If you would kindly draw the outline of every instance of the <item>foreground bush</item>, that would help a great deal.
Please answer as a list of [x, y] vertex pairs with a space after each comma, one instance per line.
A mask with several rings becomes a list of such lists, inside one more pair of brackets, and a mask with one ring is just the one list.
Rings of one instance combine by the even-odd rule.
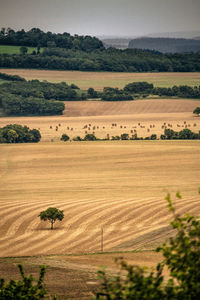
[[[99, 299], [104, 300], [161, 300], [195, 300], [200, 299], [200, 221], [195, 217], [188, 214], [182, 218], [176, 214], [169, 193], [166, 198], [169, 210], [173, 213], [174, 219], [171, 223], [172, 228], [176, 231], [176, 235], [156, 250], [162, 253], [164, 258], [162, 262], [157, 265], [155, 272], [147, 272], [144, 268], [128, 265], [123, 259], [119, 258], [118, 261], [121, 271], [117, 276], [110, 277], [103, 271], [99, 271], [99, 276], [102, 281], [101, 290], [96, 293], [95, 300]], [[47, 294], [43, 282], [45, 272], [45, 268], [41, 266], [40, 275], [38, 280], [34, 285], [34, 278], [31, 276], [26, 276], [21, 265], [18, 265], [21, 274], [22, 280], [17, 281], [13, 280], [6, 284], [4, 279], [0, 279], [0, 299], [3, 300], [31, 300], [46, 299]], [[164, 280], [163, 271], [164, 267], [168, 267], [169, 273], [169, 279]], [[181, 198], [181, 194], [177, 193], [177, 198]]]
[[35, 129], [30, 130], [29, 127], [16, 124], [10, 124], [2, 128], [0, 128], [0, 143], [35, 143], [40, 141], [41, 137], [39, 130]]
[[47, 291], [45, 290], [44, 283], [43, 283], [45, 271], [45, 267], [41, 267], [38, 281], [34, 284], [35, 279], [30, 275], [25, 275], [23, 269], [21, 265], [18, 265], [19, 270], [21, 275], [21, 280], [16, 281], [11, 279], [9, 283], [5, 283], [4, 279], [0, 278], [0, 299], [3, 300], [35, 300], [44, 299], [47, 294]]
[[[135, 299], [140, 300], [153, 299], [157, 300], [164, 299], [173, 300], [177, 299], [186, 300], [195, 300], [200, 299], [200, 221], [195, 217], [188, 214], [184, 217], [180, 217], [176, 214], [169, 195], [166, 198], [170, 210], [174, 215], [174, 219], [171, 223], [172, 228], [176, 230], [176, 235], [156, 250], [162, 253], [164, 257], [163, 261], [157, 265], [156, 271], [149, 273], [142, 268], [135, 266], [128, 265], [123, 259], [118, 260], [120, 266], [121, 272], [118, 276], [111, 277], [106, 274], [105, 271], [99, 271], [99, 276], [102, 281], [101, 289], [96, 295], [95, 299], [102, 299], [113, 300], [124, 299], [122, 300]], [[168, 267], [170, 274], [169, 280], [164, 280], [163, 270], [164, 266]], [[181, 198], [180, 194], [178, 192], [176, 197]]]

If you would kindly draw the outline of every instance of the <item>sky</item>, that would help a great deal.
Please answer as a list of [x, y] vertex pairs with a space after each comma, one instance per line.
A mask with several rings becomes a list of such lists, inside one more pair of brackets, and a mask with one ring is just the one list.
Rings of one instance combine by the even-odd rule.
[[15, 30], [25, 29], [26, 30], [36, 27], [46, 32], [49, 31], [56, 33], [60, 33], [67, 32], [71, 34], [99, 36], [105, 35], [108, 36], [141, 36], [154, 33], [163, 32], [196, 31], [200, 30], [200, 0], [0, 0], [0, 28], [5, 27], [9, 27]]

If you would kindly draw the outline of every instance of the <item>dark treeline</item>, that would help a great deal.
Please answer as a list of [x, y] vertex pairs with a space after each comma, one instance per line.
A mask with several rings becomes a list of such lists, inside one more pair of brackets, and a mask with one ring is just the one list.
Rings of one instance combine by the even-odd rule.
[[171, 97], [172, 96], [176, 96], [182, 98], [188, 98], [199, 99], [200, 97], [200, 86], [191, 87], [189, 86], [184, 85], [182, 86], [174, 86], [171, 88], [162, 88], [158, 87], [153, 89], [153, 94], [155, 94], [161, 96], [167, 96]]
[[133, 100], [133, 96], [129, 93], [123, 89], [113, 88], [109, 87], [105, 87], [101, 95], [101, 99], [105, 101], [109, 101], [110, 100], [112, 101]]
[[2, 28], [0, 32], [0, 45], [14, 45], [25, 46], [38, 47], [38, 51], [42, 47], [56, 47], [70, 49], [87, 51], [91, 51], [95, 49], [102, 49], [104, 48], [103, 44], [100, 40], [95, 37], [87, 36], [80, 36], [76, 35], [72, 36], [69, 33], [65, 32], [62, 34], [56, 34], [49, 31], [46, 33], [38, 28], [33, 28], [28, 31], [23, 30], [16, 31], [10, 28]]
[[150, 95], [157, 95], [161, 97], [170, 97], [185, 98], [200, 99], [200, 86], [191, 87], [186, 85], [180, 86], [174, 86], [171, 88], [166, 88], [154, 87], [154, 85], [150, 83], [146, 82], [133, 82], [128, 84], [122, 89], [107, 87], [106, 86], [101, 94], [101, 99], [105, 101], [111, 100], [112, 101], [129, 100], [138, 99], [146, 97]]
[[124, 88], [125, 91], [131, 93], [137, 94], [141, 94], [145, 93], [149, 94], [153, 93], [154, 88], [153, 84], [151, 84], [147, 82], [134, 82], [127, 84]]
[[200, 54], [196, 53], [180, 54], [164, 54], [155, 52], [135, 49], [127, 49], [123, 50], [111, 48], [100, 50], [95, 50], [89, 53], [86, 51], [79, 50], [58, 48], [57, 47], [44, 49], [42, 53], [38, 54], [12, 54], [14, 55], [4, 54], [0, 54], [0, 67], [5, 68], [25, 68], [40, 69], [63, 70], [97, 71], [128, 72], [200, 72]]
[[108, 87], [104, 87], [103, 92], [96, 91], [92, 88], [90, 88], [86, 91], [81, 91], [75, 84], [68, 85], [64, 82], [58, 83], [52, 83], [45, 81], [41, 82], [38, 80], [27, 81], [19, 76], [11, 75], [0, 73], [0, 77], [8, 80], [0, 85], [0, 107], [6, 115], [12, 115], [58, 115], [62, 114], [65, 107], [64, 103], [61, 101], [74, 101], [98, 98], [104, 101], [122, 101], [145, 98], [150, 95], [155, 95], [171, 97], [192, 98], [200, 99], [200, 87], [180, 86], [174, 86], [171, 88], [164, 88], [154, 87], [153, 84], [146, 82], [133, 82], [128, 84], [122, 89]]
[[4, 73], [0, 73], [0, 79], [2, 79], [8, 81], [25, 81], [25, 79], [17, 75], [11, 75]]
[[43, 98], [47, 100], [51, 99], [64, 101], [69, 100], [82, 100], [82, 96], [77, 87], [74, 85], [69, 86], [65, 82], [57, 83], [51, 83], [46, 81], [40, 82], [39, 80], [35, 80], [27, 81], [25, 80], [21, 82], [15, 81], [1, 84], [1, 91], [6, 93], [9, 89], [9, 93], [17, 95], [20, 95], [24, 97], [29, 97], [31, 96], [39, 98]]
[[16, 82], [14, 77], [10, 76], [9, 81], [12, 77], [13, 82], [8, 82], [1, 84], [0, 95], [0, 106], [7, 115], [53, 115], [62, 114], [65, 107], [64, 103], [60, 101], [71, 100], [80, 100], [85, 99], [85, 95], [79, 92], [79, 88], [74, 85], [69, 86], [65, 82], [57, 83], [41, 82], [37, 80], [28, 81], [24, 80], [20, 81], [18, 77]]
[[147, 82], [135, 82], [127, 84], [124, 88], [124, 91], [131, 93], [134, 96], [139, 96], [143, 95], [147, 96], [151, 94], [153, 95], [174, 97], [173, 96], [181, 98], [188, 98], [199, 99], [200, 97], [200, 86], [195, 86], [193, 87], [185, 85], [178, 86], [174, 86], [171, 88], [154, 87], [154, 85]]
[[51, 100], [47, 101], [45, 99], [30, 97], [26, 97], [18, 96], [11, 94], [1, 95], [2, 101], [2, 107], [5, 114], [10, 115], [20, 116], [31, 115], [60, 115], [62, 114], [65, 107], [64, 103], [60, 101]]
[[165, 134], [160, 136], [161, 139], [171, 140], [172, 139], [182, 139], [186, 140], [191, 139], [200, 139], [200, 132], [198, 133], [192, 132], [190, 129], [186, 128], [182, 130], [179, 132], [177, 132], [173, 130], [168, 128], [169, 129], [165, 129], [164, 133]]
[[[108, 134], [106, 138], [101, 139], [96, 137], [95, 135], [91, 133], [92, 134], [86, 134], [85, 137], [81, 138], [80, 136], [73, 137], [72, 140], [75, 141], [97, 141], [114, 140], [112, 141], [121, 140], [155, 140], [159, 139], [156, 134], [152, 134], [151, 136], [142, 137], [138, 137], [137, 133], [131, 135], [131, 136], [127, 133], [123, 133], [120, 135], [110, 137]], [[165, 140], [169, 140], [176, 139], [180, 140], [181, 139], [183, 140], [200, 139], [200, 132], [196, 133], [187, 128], [184, 129], [178, 132], [168, 128], [169, 129], [165, 129], [164, 134], [160, 135], [160, 139]], [[60, 139], [65, 142], [70, 140], [70, 138], [67, 134], [63, 134]]]
[[[130, 72], [191, 72], [200, 71], [200, 53], [193, 53], [183, 54], [179, 53], [173, 54], [163, 54], [159, 52], [153, 51], [134, 49], [127, 49], [123, 50], [112, 48], [105, 49], [102, 42], [95, 37], [87, 36], [80, 36], [76, 35], [72, 36], [68, 33], [59, 34], [55, 34], [51, 32], [44, 32], [38, 28], [33, 28], [27, 32], [24, 30], [15, 31], [10, 28], [6, 29], [2, 28], [0, 32], [0, 45], [9, 45], [30, 46], [37, 47], [37, 52], [34, 50], [32, 54], [22, 53], [18, 55], [0, 54], [0, 67], [48, 69], [66, 70], [99, 71]], [[44, 51], [39, 51], [42, 46]]]

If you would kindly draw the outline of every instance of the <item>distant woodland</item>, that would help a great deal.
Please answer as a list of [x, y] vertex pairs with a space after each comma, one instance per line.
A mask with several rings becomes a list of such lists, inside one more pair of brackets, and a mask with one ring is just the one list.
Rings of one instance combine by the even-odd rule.
[[[154, 50], [128, 49], [123, 50], [110, 47], [106, 49], [101, 41], [95, 37], [74, 35], [73, 37], [69, 33], [57, 34], [49, 32], [45, 33], [38, 28], [34, 28], [26, 32], [25, 30], [15, 31], [9, 28], [8, 29], [2, 28], [0, 32], [0, 45], [16, 45], [24, 47], [21, 54], [0, 54], [0, 67], [5, 68], [31, 68], [40, 69], [63, 70], [99, 71], [126, 72], [200, 72], [200, 53], [186, 53], [164, 54]], [[37, 47], [37, 51], [34, 50], [31, 54], [28, 54], [25, 48], [31, 46]], [[42, 46], [43, 51], [40, 50]]]
[[192, 39], [174, 38], [151, 38], [143, 37], [145, 38], [140, 38], [134, 39], [129, 42], [128, 48], [141, 49], [145, 49], [158, 51], [164, 53], [178, 53], [199, 52], [200, 54], [200, 40], [196, 39]]
[[6, 115], [24, 116], [26, 115], [30, 116], [35, 115], [61, 115], [65, 108], [63, 101], [75, 101], [91, 99], [97, 99], [103, 101], [124, 101], [138, 99], [142, 99], [151, 96], [183, 98], [187, 98], [200, 99], [200, 86], [191, 87], [186, 85], [182, 86], [174, 86], [171, 88], [166, 88], [156, 87], [152, 84], [147, 82], [133, 82], [128, 84], [122, 89], [108, 87], [104, 87], [103, 92], [95, 91], [92, 87], [87, 90], [82, 90], [77, 86], [73, 84], [69, 85], [64, 82], [58, 83], [52, 83], [45, 81], [41, 82], [38, 80], [32, 80], [28, 81], [16, 75], [9, 75], [4, 73], [0, 73], [0, 78], [5, 81], [1, 83], [0, 96], [0, 110]]

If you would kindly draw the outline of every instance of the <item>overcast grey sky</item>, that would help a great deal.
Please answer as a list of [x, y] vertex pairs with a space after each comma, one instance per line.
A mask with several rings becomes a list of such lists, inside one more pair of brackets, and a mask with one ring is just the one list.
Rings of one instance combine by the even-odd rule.
[[109, 35], [132, 36], [143, 35], [151, 33], [163, 32], [186, 31], [200, 30], [200, 0], [0, 0], [0, 27], [10, 27], [17, 30], [23, 28], [27, 30], [37, 26], [44, 31], [61, 32], [59, 33], [68, 32], [71, 34]]

